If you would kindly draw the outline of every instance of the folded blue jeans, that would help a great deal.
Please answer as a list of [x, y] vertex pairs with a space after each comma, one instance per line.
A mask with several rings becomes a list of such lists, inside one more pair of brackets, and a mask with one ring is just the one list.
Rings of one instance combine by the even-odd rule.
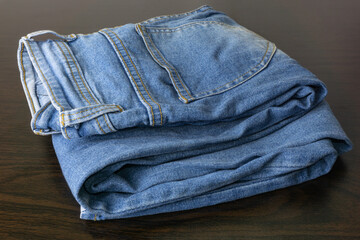
[[[102, 220], [132, 217], [197, 208], [234, 200], [298, 184], [328, 173], [339, 155], [350, 150], [352, 145], [324, 99], [327, 92], [326, 86], [317, 77], [275, 46], [272, 42], [238, 24], [227, 15], [208, 6], [203, 6], [190, 12], [156, 17], [138, 23], [102, 29], [94, 33], [62, 35], [50, 30], [33, 32], [19, 39], [18, 64], [23, 87], [32, 116], [31, 128], [37, 135], [52, 135], [53, 145], [64, 176], [75, 198], [81, 206], [80, 218], [90, 220]], [[36, 40], [37, 36], [44, 34], [54, 36], [43, 41]]]

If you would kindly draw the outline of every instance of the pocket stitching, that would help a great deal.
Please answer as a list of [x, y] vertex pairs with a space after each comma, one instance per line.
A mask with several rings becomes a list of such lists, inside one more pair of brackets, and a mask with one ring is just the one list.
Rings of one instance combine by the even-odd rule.
[[[109, 29], [106, 29], [106, 28], [98, 32], [105, 34], [110, 41], [111, 41], [113, 46], [114, 46], [117, 53], [120, 57], [128, 72], [132, 81], [136, 87], [137, 90], [142, 99], [149, 107], [151, 112], [152, 122], [152, 126], [156, 125], [155, 124], [155, 118], [153, 110], [153, 106], [147, 101], [141, 92], [139, 87], [135, 80], [133, 75], [132, 75], [130, 70], [126, 62], [117, 45], [115, 42], [106, 30], [108, 30], [112, 32], [122, 45], [124, 47], [121, 40], [114, 32]], [[145, 85], [143, 84], [142, 79], [141, 81], [143, 85], [144, 89], [146, 89]], [[160, 112], [161, 114], [161, 109], [159, 104], [158, 104]], [[161, 125], [162, 123], [162, 113], [161, 116]]]
[[[260, 62], [244, 73], [240, 76], [220, 86], [213, 89], [201, 92], [191, 96], [185, 87], [181, 79], [178, 74], [178, 79], [182, 86], [184, 90], [188, 93], [191, 98], [190, 100], [195, 100], [224, 92], [243, 83], [252, 77], [260, 71], [258, 71], [250, 76], [246, 79], [240, 82], [235, 81], [238, 80], [262, 64], [265, 58], [269, 51], [270, 42], [261, 36], [247, 29], [243, 29], [246, 31], [256, 35], [267, 42], [267, 47], [263, 56]], [[234, 28], [238, 28], [241, 26], [233, 26], [225, 23], [214, 21], [200, 21], [196, 22], [184, 24], [175, 28], [156, 28], [150, 29], [149, 33], [157, 33], [179, 31], [179, 30], [167, 31], [165, 30], [172, 29], [176, 29], [181, 27], [180, 31], [181, 30], [184, 29], [184, 26], [189, 27], [193, 25], [208, 24], [216, 24]], [[143, 29], [141, 25], [138, 25], [139, 30], [146, 33], [153, 47], [157, 52], [164, 62], [168, 67], [173, 69], [176, 74], [177, 74], [177, 70], [168, 63], [157, 48], [155, 44], [148, 33], [149, 28]], [[171, 77], [173, 83], [181, 97], [187, 100], [186, 98], [181, 95], [181, 91], [173, 78], [172, 74], [170, 74], [170, 79]], [[236, 83], [222, 90], [215, 92], [214, 91], [234, 82]], [[271, 55], [268, 60], [269, 63], [276, 49], [276, 45], [272, 43], [274, 47], [273, 51]], [[158, 61], [159, 65], [161, 61], [153, 54], [151, 55]], [[143, 38], [146, 44], [147, 44], [146, 38]], [[149, 48], [148, 48], [151, 52], [153, 51]]]
[[[154, 59], [161, 65], [165, 65], [165, 68], [173, 70], [177, 76], [177, 78], [180, 83], [183, 87], [182, 89], [184, 89], [187, 93], [190, 98], [190, 100], [194, 100], [194, 98], [189, 92], [189, 91], [182, 81], [176, 69], [167, 62], [159, 51], [149, 35], [145, 29], [141, 29], [143, 28], [139, 25], [138, 24], [139, 27], [138, 28], [142, 34], [143, 36], [144, 34], [142, 33], [145, 32], [146, 33], [148, 38], [149, 38], [151, 43], [153, 47], [161, 58], [162, 58], [164, 64], [161, 64], [162, 61], [161, 61], [157, 58], [153, 52], [153, 51], [149, 46], [146, 40], [145, 35], [144, 38], [143, 38], [146, 45], [147, 45], [150, 52]], [[176, 82], [173, 75], [171, 71], [168, 72], [170, 73], [169, 75], [173, 83], [177, 90], [177, 91], [181, 97], [181, 98], [185, 100], [185, 103], [188, 103], [189, 100], [182, 95], [177, 83]]]
[[[265, 57], [267, 54], [269, 50], [269, 46], [270, 44], [271, 43], [267, 42], [267, 48], [264, 55], [263, 56], [260, 62], [249, 70], [240, 76], [231, 81], [228, 82], [218, 87], [211, 90], [206, 91], [202, 92], [199, 93], [195, 95], [195, 97], [199, 97], [200, 95], [208, 93], [223, 87], [234, 82], [242, 77], [257, 67], [264, 61]], [[242, 83], [246, 81], [247, 79], [245, 80], [240, 82], [236, 84], [225, 89], [223, 90], [225, 91], [232, 87]], [[201, 96], [202, 97], [210, 96], [216, 94], [217, 92], [216, 93], [207, 95]], [[252, 74], [250, 77], [253, 76]]]
[[[163, 123], [163, 119], [161, 107], [159, 103], [152, 98], [145, 85], [144, 84], [142, 79], [136, 67], [125, 46], [119, 37], [116, 33], [109, 29], [108, 30], [112, 32], [113, 32], [113, 34], [120, 40], [120, 44], [121, 43], [133, 66], [143, 86], [150, 99], [158, 106], [160, 114], [160, 125], [164, 124]], [[155, 118], [154, 120], [154, 125], [155, 123]]]

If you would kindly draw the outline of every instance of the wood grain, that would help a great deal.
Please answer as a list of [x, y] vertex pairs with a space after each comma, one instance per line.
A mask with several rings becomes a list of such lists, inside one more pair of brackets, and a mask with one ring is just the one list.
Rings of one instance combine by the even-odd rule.
[[[360, 27], [360, 1], [335, 1], [319, 0], [289, 1], [285, 0], [277, 1], [258, 0], [252, 1], [193, 1], [189, 0], [175, 1], [156, 0], [126, 1], [67, 0], [57, 1], [36, 0], [32, 1], [0, 0], [0, 102], [0, 239], [7, 239], [360, 239], [360, 166], [358, 145], [360, 138], [359, 116], [360, 108], [359, 80], [360, 72]], [[16, 58], [17, 43], [20, 37], [35, 30], [50, 29], [63, 34], [76, 33], [90, 33], [102, 28], [120, 25], [130, 22], [138, 22], [154, 16], [188, 11], [206, 3], [229, 15], [242, 25], [256, 32], [275, 43], [281, 49], [318, 76], [327, 85], [329, 92], [327, 99], [335, 115], [354, 144], [354, 149], [340, 157], [329, 174], [303, 184], [220, 205], [193, 210], [111, 221], [94, 222], [79, 220], [79, 206], [73, 198], [62, 174], [49, 137], [35, 136], [30, 129], [30, 114], [21, 85]]]

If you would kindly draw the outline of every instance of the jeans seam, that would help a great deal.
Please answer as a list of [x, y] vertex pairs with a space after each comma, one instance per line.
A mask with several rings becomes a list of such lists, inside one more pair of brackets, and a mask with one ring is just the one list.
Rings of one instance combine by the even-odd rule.
[[[98, 100], [94, 97], [92, 92], [88, 88], [76, 62], [69, 49], [66, 45], [64, 41], [61, 41], [64, 46], [66, 49], [73, 62], [79, 76], [81, 80], [83, 85], [90, 96], [94, 101], [96, 104], [100, 104]], [[89, 100], [87, 99], [81, 90], [79, 86], [73, 71], [70, 65], [69, 60], [66, 56], [66, 55], [60, 46], [57, 42], [58, 41], [54, 41], [61, 51], [66, 60], [68, 66], [72, 75], [73, 79], [81, 94], [81, 95], [86, 101], [89, 105], [90, 107], [91, 105], [91, 104]], [[97, 123], [99, 127], [99, 128], [103, 134], [107, 134], [106, 133], [100, 124], [98, 118], [96, 118]], [[106, 118], [104, 118], [106, 124], [109, 128], [112, 133], [114, 131], [110, 128], [108, 123], [107, 122]], [[77, 113], [68, 114], [71, 115], [78, 114], [82, 112], [87, 111], [85, 110]], [[93, 108], [100, 107], [102, 106], [97, 106]]]
[[[65, 59], [72, 76], [73, 79], [76, 84], [77, 87], [81, 95], [86, 101], [90, 106], [91, 104], [87, 98], [86, 98], [81, 90], [75, 77], [72, 69], [70, 65], [69, 61], [64, 52], [60, 46], [57, 41], [54, 41], [54, 42], [60, 50], [63, 55]], [[104, 130], [102, 129], [98, 120], [97, 118], [96, 121], [98, 125], [99, 128], [103, 134], [106, 134]], [[75, 62], [74, 59], [72, 59], [74, 63], [75, 66], [77, 67]], [[92, 97], [95, 102], [98, 103], [93, 97]], [[88, 89], [87, 90], [91, 97], [91, 95]], [[67, 48], [67, 50], [70, 55], [70, 52]], [[65, 45], [65, 44], [63, 41], [62, 43]], [[79, 70], [78, 73], [80, 76]], [[85, 85], [83, 81], [84, 87]], [[64, 120], [63, 123], [65, 124]], [[74, 112], [73, 114], [75, 114]]]
[[64, 107], [57, 101], [50, 85], [44, 74], [41, 69], [39, 64], [37, 60], [30, 44], [28, 44], [29, 48], [34, 59], [39, 70], [42, 75], [42, 76], [46, 82], [51, 94], [52, 95], [55, 102], [59, 105], [62, 110], [63, 111], [64, 111]]
[[[93, 100], [98, 104], [99, 104], [99, 101], [92, 95], [94, 95], [89, 89], [86, 84], [78, 67], [75, 60], [70, 51], [68, 47], [65, 43], [66, 42], [62, 42], [63, 44], [64, 45], [73, 61], [79, 75], [87, 91]], [[100, 129], [105, 135], [106, 133], [101, 126], [97, 117], [96, 120], [98, 123]], [[105, 122], [108, 127], [109, 125], [105, 117], [104, 118]], [[110, 131], [113, 132], [113, 131], [109, 126]], [[83, 97], [85, 98], [84, 95]]]
[[[182, 95], [177, 83], [176, 82], [175, 80], [172, 72], [171, 69], [174, 71], [177, 76], [177, 78], [180, 83], [183, 87], [183, 88], [187, 93], [190, 98], [190, 100], [193, 100], [194, 99], [187, 89], [184, 85], [176, 69], [167, 62], [159, 51], [156, 47], [152, 40], [144, 28], [143, 30], [142, 28], [139, 24], [138, 26], [137, 24], [138, 28], [144, 37], [144, 41], [148, 48], [150, 52], [150, 53], [157, 62], [161, 65], [162, 65], [169, 70], [169, 75], [173, 83], [182, 99], [184, 99], [187, 104], [189, 100]], [[153, 47], [163, 61], [163, 62], [158, 59], [149, 45], [143, 32], [145, 32], [150, 40], [151, 43]]]
[[64, 129], [64, 132], [68, 139], [70, 139], [70, 137], [68, 135], [67, 130], [65, 126], [64, 117], [64, 113], [62, 113], [61, 116], [61, 123]]
[[[64, 111], [64, 107], [57, 101], [55, 96], [49, 83], [41, 69], [39, 64], [32, 49], [31, 44], [28, 43], [29, 48], [32, 55], [39, 70], [42, 76], [47, 84], [48, 88], [49, 89], [52, 96], [54, 100], [58, 105], [62, 111]], [[64, 131], [67, 138], [70, 139], [70, 137], [68, 136], [66, 128], [65, 127]], [[27, 37], [24, 38], [27, 39]], [[63, 118], [63, 115], [62, 116]], [[62, 123], [63, 125], [63, 122]]]
[[33, 114], [37, 113], [36, 112], [34, 104], [28, 88], [26, 81], [26, 74], [25, 76], [26, 72], [23, 64], [23, 53], [25, 46], [24, 42], [23, 44], [22, 42], [21, 44], [20, 61], [23, 74], [22, 73], [23, 79], [23, 80], [27, 93], [29, 97], [32, 108]]
[[[91, 107], [91, 106], [85, 110], [84, 110], [77, 112], [65, 114], [68, 116], [71, 115], [77, 115], [77, 114], [92, 110], [92, 109], [96, 108], [107, 107], [111, 107], [107, 105], [99, 105], [95, 106]], [[124, 111], [117, 105], [110, 105], [113, 107], [117, 107], [120, 111], [120, 112]]]
[[107, 126], [111, 132], [117, 131], [113, 129], [113, 127], [112, 129], [108, 123], [108, 121], [105, 116], [105, 115], [106, 114], [102, 115], [104, 119]]
[[[79, 77], [80, 77], [83, 84], [90, 96], [98, 105], [99, 103], [99, 101], [92, 95], [94, 95], [90, 90], [87, 85], [79, 69], [78, 65], [75, 60], [73, 56], [72, 55], [71, 51], [70, 51], [68, 46], [66, 45], [64, 41], [62, 41], [62, 42], [69, 54], [72, 59], [73, 62], [77, 70]], [[74, 79], [76, 78], [73, 75]]]
[[[165, 30], [170, 29], [176, 29], [180, 27], [189, 26], [199, 24], [205, 24], [209, 23], [223, 25], [234, 28], [238, 28], [240, 26], [234, 26], [227, 24], [215, 21], [200, 21], [202, 22], [197, 22], [185, 24], [177, 27], [175, 28], [159, 28], [151, 29], [151, 27], [146, 29], [142, 29], [140, 25], [139, 28], [141, 32], [145, 32], [150, 40], [154, 48], [158, 53], [161, 58], [165, 61], [164, 59], [156, 47], [148, 33], [147, 30], [151, 30], [149, 32], [155, 33], [164, 32], [166, 31], [160, 31], [162, 30], [161, 29]], [[193, 99], [196, 99], [211, 96], [219, 93], [220, 92], [211, 93], [209, 92], [214, 92], [213, 91], [223, 87], [228, 84], [230, 84], [234, 82], [248, 73], [252, 70], [259, 66], [264, 60], [269, 50], [270, 41], [267, 41], [267, 47], [265, 52], [262, 58], [259, 63], [246, 72], [240, 76], [231, 81], [228, 82], [216, 88], [202, 92], [198, 93], [193, 96]], [[230, 86], [222, 91], [221, 92], [227, 91], [228, 90], [248, 80], [250, 78], [247, 78], [247, 79], [235, 84], [234, 86]], [[174, 69], [176, 74], [177, 73], [176, 69]], [[165, 32], [173, 32], [171, 31], [167, 31]], [[179, 77], [181, 85], [182, 83]], [[153, 55], [155, 59], [157, 58]], [[156, 61], [160, 62], [158, 59]], [[262, 37], [258, 35], [258, 36], [262, 38]], [[173, 30], [176, 31], [178, 30]], [[144, 39], [146, 42], [145, 38]], [[175, 85], [177, 88], [176, 84]], [[202, 95], [204, 96], [199, 96]]]
[[60, 50], [64, 57], [66, 61], [68, 67], [71, 73], [73, 79], [76, 84], [77, 87], [81, 95], [90, 106], [91, 104], [87, 98], [86, 98], [81, 90], [75, 77], [72, 69], [70, 65], [69, 61], [64, 52], [60, 46], [57, 41], [54, 41], [54, 42]]
[[147, 101], [146, 100], [141, 92], [139, 87], [136, 82], [124, 58], [117, 46], [115, 42], [107, 32], [105, 30], [107, 29], [102, 29], [104, 30], [99, 31], [105, 33], [106, 35], [111, 41], [115, 48], [117, 52], [121, 58], [129, 74], [132, 81], [135, 85], [139, 94], [143, 100], [150, 108], [152, 119], [152, 124], [154, 127], [155, 123], [155, 119], [153, 109], [151, 104]]
[[110, 107], [106, 106], [108, 107], [104, 107], [104, 108], [94, 112], [87, 115], [83, 116], [73, 119], [68, 118], [70, 119], [65, 121], [64, 120], [64, 124], [66, 122], [69, 122], [77, 120], [88, 117], [89, 116], [94, 115], [94, 114], [105, 110], [112, 109], [114, 108]]
[[51, 104], [51, 101], [50, 101], [42, 107], [44, 108], [37, 112], [37, 113], [36, 117], [35, 117], [33, 125], [34, 129], [38, 128], [36, 126], [36, 122], [39, 116], [47, 107], [48, 106]]
[[107, 134], [106, 133], [101, 126], [98, 120], [98, 118], [96, 118], [96, 123], [97, 121], [98, 126], [103, 133], [103, 134]]
[[160, 125], [162, 125], [163, 121], [163, 119], [161, 107], [159, 103], [152, 98], [145, 85], [137, 69], [137, 68], [131, 58], [125, 46], [122, 42], [121, 40], [116, 33], [109, 29], [108, 30], [110, 31], [117, 37], [123, 47], [131, 62], [141, 82], [146, 92], [151, 100], [158, 106], [160, 115]]

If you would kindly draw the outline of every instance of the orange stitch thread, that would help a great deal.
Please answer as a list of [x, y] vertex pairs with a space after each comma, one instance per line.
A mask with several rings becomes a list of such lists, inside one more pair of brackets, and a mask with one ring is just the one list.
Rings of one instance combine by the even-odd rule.
[[116, 105], [115, 105], [120, 111], [121, 113], [123, 110], [120, 106]]
[[70, 137], [68, 135], [66, 127], [65, 129], [64, 127], [64, 131], [67, 138], [70, 139]]
[[123, 57], [114, 41], [112, 39], [107, 32], [103, 31], [109, 38], [111, 40], [120, 56], [124, 63], [124, 64], [126, 67], [139, 93], [142, 98], [149, 106], [150, 107], [152, 116], [153, 122], [152, 126], [154, 126], [154, 121], [155, 121], [152, 107], [145, 99], [142, 94], [131, 73]]
[[[88, 111], [95, 108], [102, 107], [104, 108], [98, 111], [85, 116], [86, 117], [103, 110], [110, 109], [112, 109], [110, 105], [110, 107], [108, 106], [96, 106], [89, 109], [75, 113], [66, 114], [69, 115], [73, 115]], [[105, 122], [108, 127], [112, 132], [114, 130], [109, 126], [108, 121], [105, 117], [104, 115], [103, 115]], [[99, 127], [102, 131], [105, 135], [106, 134], [105, 132], [101, 127], [99, 123], [98, 121], [98, 123]], [[119, 106], [115, 105], [115, 107], [117, 107], [122, 113], [122, 109]], [[62, 117], [64, 117], [64, 114], [62, 114]], [[71, 119], [67, 121], [72, 121]], [[97, 119], [96, 119], [97, 121], [99, 120]], [[81, 118], [83, 118], [82, 116]], [[77, 119], [79, 119], [78, 117]], [[74, 120], [76, 120], [75, 118]]]
[[67, 130], [64, 124], [64, 113], [61, 114], [62, 119], [61, 123], [64, 128], [64, 131], [67, 138], [70, 139], [70, 137], [68, 135]]
[[83, 83], [83, 84], [91, 97], [97, 104], [99, 103], [94, 97], [90, 91], [85, 83], [85, 81], [82, 76], [78, 67], [75, 60], [70, 51], [68, 47], [65, 43], [66, 42], [62, 42], [65, 47], [67, 50], [69, 54], [72, 59], [80, 77]]
[[64, 128], [64, 121], [65, 123], [64, 118], [64, 113], [62, 113], [61, 116], [62, 120], [61, 123]]
[[[190, 97], [192, 99], [193, 99], [192, 95], [187, 91], [187, 89], [182, 82], [182, 81], [175, 68], [172, 67], [164, 58], [160, 53], [156, 47], [156, 46], [147, 32], [145, 30], [145, 32], [148, 36], [150, 40], [150, 41], [159, 55], [168, 66], [169, 67], [173, 69], [179, 80], [179, 81], [183, 87]], [[178, 88], [179, 92], [181, 91]], [[140, 29], [142, 32], [141, 28], [140, 26]], [[187, 100], [186, 97], [185, 100]], [[175, 84], [175, 79], [174, 82]]]
[[43, 108], [42, 110], [38, 112], [37, 116], [35, 117], [33, 127], [34, 125], [34, 129], [36, 129], [36, 123], [37, 119], [39, 116], [47, 107], [48, 106], [52, 103], [50, 102], [48, 102]]
[[103, 134], [107, 134], [106, 133], [102, 128], [100, 125], [100, 124], [97, 118], [96, 117], [96, 121], [100, 129], [103, 133]]
[[[238, 28], [238, 26], [234, 26], [227, 24], [219, 22], [213, 21], [200, 21], [202, 22], [198, 22], [190, 23], [182, 25], [172, 28], [156, 28], [156, 30], [164, 30], [181, 28], [187, 26], [199, 24], [209, 23], [223, 25], [228, 27], [237, 28]], [[255, 66], [242, 75], [235, 79], [214, 89], [195, 94], [198, 95], [212, 91], [213, 91], [222, 87], [237, 80], [239, 78], [243, 76], [249, 72], [253, 69], [257, 67], [264, 59], [268, 51], [269, 45], [269, 41], [267, 44], [267, 48], [263, 57], [261, 61]], [[150, 37], [147, 32], [146, 33], [149, 37], [149, 38], [155, 48], [155, 45]], [[161, 58], [165, 61], [160, 54], [156, 48], [155, 49], [159, 54]], [[264, 38], [257, 34], [255, 34], [262, 38]], [[179, 31], [177, 30], [172, 30], [175, 31]], [[177, 74], [176, 70], [175, 73]], [[140, 29], [141, 31], [141, 26]], [[179, 77], [178, 74], [177, 76]], [[181, 81], [180, 82], [181, 84]]]
[[99, 110], [90, 114], [83, 116], [73, 119], [66, 120], [65, 122], [78, 120], [79, 119], [85, 118], [96, 113], [100, 112], [104, 110], [111, 109], [109, 110], [113, 110], [113, 108], [105, 108], [100, 110]]
[[[257, 67], [263, 61], [265, 56], [268, 51], [269, 45], [269, 41], [267, 44], [267, 48], [265, 54], [260, 62], [255, 66], [242, 75], [237, 78], [214, 89], [206, 91], [196, 94], [197, 95], [198, 95], [212, 91], [213, 91], [222, 87], [226, 85], [235, 81], [249, 72], [253, 69]], [[230, 27], [237, 28], [237, 26], [233, 26], [226, 24], [218, 22], [212, 21], [205, 21], [201, 22], [198, 22], [186, 24], [173, 28], [163, 28], [164, 30], [169, 29], [174, 29], [182, 27], [189, 25], [192, 25], [204, 23], [211, 23], [215, 24], [224, 25]], [[155, 28], [158, 29], [163, 29], [161, 28]], [[152, 41], [150, 37], [149, 36], [151, 42]], [[172, 30], [175, 31], [179, 31], [177, 30]], [[262, 38], [261, 35], [260, 37]], [[153, 44], [154, 46], [154, 43]]]
[[72, 75], [73, 79], [76, 84], [76, 85], [78, 88], [82, 96], [89, 104], [90, 106], [90, 103], [86, 98], [82, 92], [77, 82], [71, 67], [69, 63], [68, 59], [65, 54], [61, 47], [60, 46], [57, 42], [58, 41], [54, 41], [55, 43], [58, 47], [62, 53], [66, 60], [66, 62], [69, 68]]
[[112, 106], [106, 105], [97, 105], [99, 106], [89, 107], [88, 109], [81, 111], [73, 113], [66, 114], [69, 115], [74, 115], [88, 111], [93, 110], [91, 109], [103, 107], [105, 108], [118, 107], [115, 105], [110, 105]]
[[115, 35], [120, 42], [129, 58], [139, 78], [145, 90], [150, 98], [154, 103], [158, 105], [160, 113], [160, 116], [161, 120], [160, 125], [162, 125], [162, 113], [160, 105], [153, 99], [147, 90], [147, 89], [144, 84], [137, 69], [130, 56], [127, 50], [122, 41], [118, 36], [116, 33], [109, 29], [108, 30], [110, 31]]
[[[38, 68], [47, 84], [50, 91], [53, 97], [55, 102], [59, 105], [62, 110], [63, 111], [64, 111], [64, 107], [60, 104], [59, 104], [54, 95], [51, 88], [40, 67], [38, 62], [37, 61], [30, 44], [28, 44], [29, 48], [36, 63], [38, 67]], [[64, 128], [65, 133], [68, 139], [70, 139], [70, 137], [68, 136], [66, 128]], [[64, 127], [64, 122], [62, 122], [62, 123]], [[63, 114], [62, 117], [63, 119]]]
[[[164, 67], [168, 69], [168, 70], [171, 70], [168, 68], [172, 68], [176, 74], [178, 78], [180, 83], [181, 83], [183, 87], [190, 97], [192, 99], [193, 99], [192, 95], [188, 92], [186, 88], [183, 84], [178, 74], [177, 75], [177, 71], [168, 64], [159, 52], [156, 47], [152, 40], [146, 31], [145, 31], [155, 49], [158, 53], [159, 55], [163, 60], [167, 66]], [[188, 99], [187, 99], [183, 96], [182, 95], [172, 75], [172, 72], [170, 71], [170, 76], [175, 86], [178, 91], [179, 95], [185, 100], [188, 101]], [[146, 40], [145, 39], [145, 35], [144, 37], [144, 41], [148, 48], [151, 52], [152, 54], [153, 52], [149, 46], [148, 45]], [[137, 28], [141, 31], [141, 32], [143, 36], [144, 34], [142, 30], [141, 26]], [[159, 62], [160, 62], [153, 53], [152, 56]]]
[[38, 67], [38, 68], [47, 84], [52, 96], [53, 96], [55, 102], [60, 106], [63, 111], [64, 109], [64, 107], [57, 101], [51, 88], [46, 78], [45, 77], [44, 73], [43, 73], [35, 56], [33, 52], [32, 48], [30, 44], [28, 44], [29, 48], [36, 63]]
[[[68, 47], [65, 43], [66, 42], [62, 42], [65, 47], [67, 50], [77, 70], [78, 74], [80, 77], [87, 91], [93, 100], [98, 104], [99, 102], [94, 98], [92, 94], [88, 88], [85, 83], [85, 81], [82, 76], [74, 58], [71, 53]], [[71, 71], [72, 75], [82, 95], [89, 104], [90, 105], [91, 105], [90, 103], [85, 97], [82, 93], [75, 79], [75, 77], [72, 71], [72, 69]], [[104, 134], [106, 134], [104, 130], [102, 129], [98, 120], [99, 119], [96, 119], [99, 126], [99, 127]], [[105, 117], [104, 116], [105, 122], [108, 126], [109, 126]], [[64, 53], [63, 54], [67, 61], [67, 59]], [[68, 64], [70, 69], [71, 69], [69, 64], [68, 62]], [[61, 49], [60, 46], [59, 48]], [[70, 113], [69, 115], [71, 115]]]
[[36, 111], [34, 105], [33, 101], [27, 86], [25, 76], [25, 69], [23, 63], [23, 55], [24, 47], [24, 43], [22, 43], [21, 47], [20, 60], [21, 66], [23, 73], [23, 81], [28, 95], [30, 100], [33, 112], [34, 115]]
[[109, 125], [107, 121], [107, 120], [103, 114], [105, 122], [107, 126], [108, 126], [111, 131], [113, 130], [111, 129], [110, 129]]
[[105, 115], [103, 115], [103, 117], [107, 126], [110, 130], [111, 131], [113, 131], [112, 127], [111, 129], [110, 127], [106, 118], [105, 119]]

